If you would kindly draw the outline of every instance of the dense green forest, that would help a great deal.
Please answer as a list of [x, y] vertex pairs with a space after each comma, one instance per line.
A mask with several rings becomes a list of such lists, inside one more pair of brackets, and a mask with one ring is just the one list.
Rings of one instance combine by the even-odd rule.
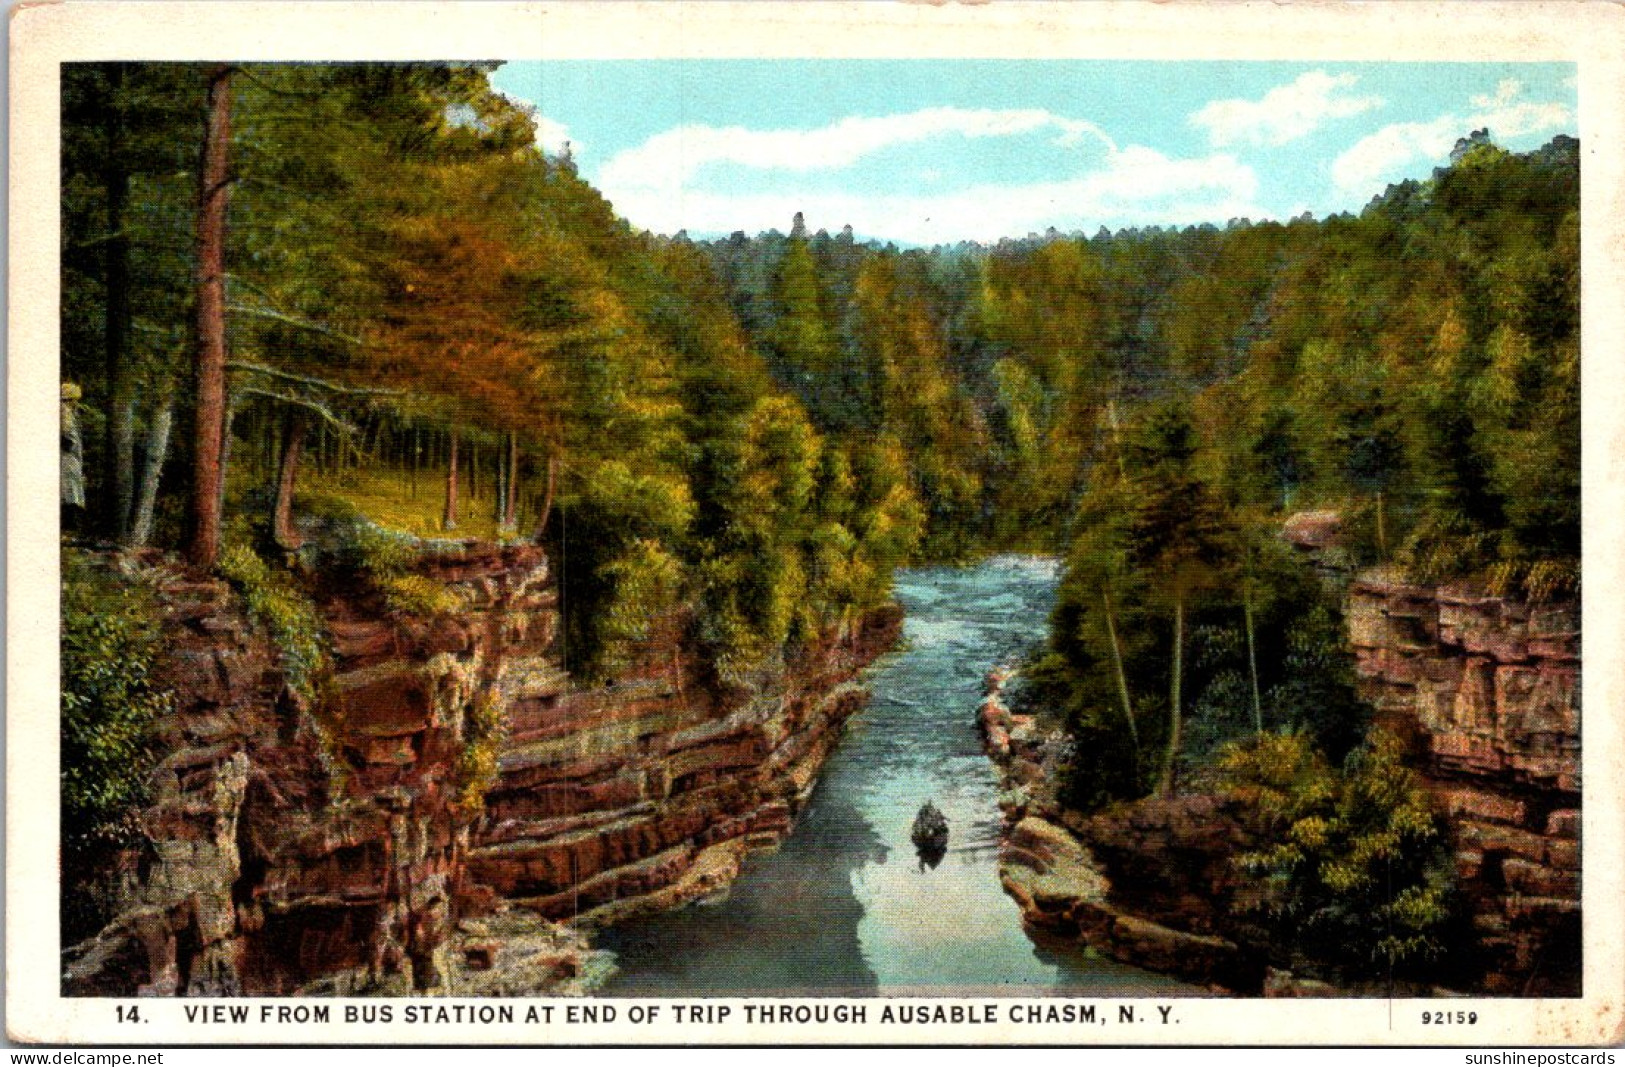
[[1348, 570], [1382, 564], [1421, 582], [1463, 581], [1533, 601], [1575, 595], [1579, 570], [1578, 142], [1565, 136], [1526, 156], [1504, 152], [1482, 130], [1459, 142], [1450, 166], [1377, 195], [1359, 217], [1041, 237], [927, 251], [860, 246], [846, 233], [740, 235], [707, 246], [736, 314], [777, 382], [800, 397], [820, 431], [897, 440], [928, 518], [921, 554], [946, 559], [1004, 547], [1065, 552], [1066, 570], [1048, 651], [1028, 671], [1029, 700], [1064, 712], [1078, 751], [1066, 795], [1080, 808], [1175, 787], [1181, 767], [1213, 769], [1223, 742], [1275, 730], [1302, 731], [1337, 764], [1366, 737], [1335, 594], [1278, 536], [1286, 516], [1309, 508], [1337, 513], [1344, 533], [1333, 562]]
[[705, 255], [691, 243], [634, 233], [572, 167], [535, 149], [532, 120], [491, 90], [480, 66], [256, 66], [217, 69], [139, 64], [69, 67], [64, 82], [63, 379], [85, 391], [76, 411], [86, 445], [87, 509], [67, 517], [79, 533], [127, 545], [181, 546], [198, 566], [214, 566], [223, 540], [274, 553], [302, 549], [312, 517], [359, 509], [373, 520], [420, 535], [540, 537], [569, 554], [565, 577], [573, 666], [589, 674], [612, 674], [653, 615], [691, 608], [695, 634], [725, 677], [739, 676], [886, 599], [890, 571], [911, 556], [923, 525], [907, 459], [894, 441], [818, 430], [736, 323]]
[[[1223, 741], [1285, 730], [1310, 746], [1287, 760], [1372, 761], [1333, 598], [1277, 536], [1285, 516], [1312, 508], [1341, 514], [1347, 567], [1392, 566], [1421, 581], [1462, 580], [1535, 600], [1574, 594], [1579, 576], [1578, 143], [1567, 136], [1520, 156], [1478, 132], [1460, 142], [1449, 166], [1380, 192], [1359, 216], [1015, 238], [996, 245], [898, 249], [806, 227], [706, 242], [637, 232], [578, 174], [571, 158], [536, 148], [533, 118], [489, 87], [487, 65], [92, 65], [63, 68], [62, 323], [63, 404], [83, 441], [84, 503], [64, 506], [65, 533], [76, 542], [177, 549], [206, 570], [251, 554], [291, 567], [334, 537], [365, 540], [371, 523], [423, 537], [538, 538], [561, 563], [569, 666], [584, 678], [614, 678], [657, 618], [680, 618], [721, 684], [736, 684], [884, 602], [897, 566], [1016, 549], [1064, 554], [1067, 566], [1049, 645], [1028, 670], [1028, 697], [1061, 713], [1077, 750], [1066, 795], [1080, 809], [1178, 787], [1181, 776], [1217, 766]], [[105, 638], [121, 647], [140, 635], [134, 622]]]

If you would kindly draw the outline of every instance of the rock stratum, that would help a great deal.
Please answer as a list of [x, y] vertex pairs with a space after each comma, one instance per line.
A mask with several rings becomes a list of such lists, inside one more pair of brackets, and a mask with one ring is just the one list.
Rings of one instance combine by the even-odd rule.
[[[1576, 996], [1581, 992], [1580, 619], [1575, 605], [1538, 605], [1456, 589], [1415, 586], [1374, 573], [1354, 578], [1346, 590], [1347, 629], [1362, 694], [1374, 707], [1376, 723], [1406, 739], [1410, 758], [1445, 825], [1457, 881], [1474, 939], [1469, 985], [1479, 993], [1513, 996]], [[1087, 817], [1062, 809], [1043, 788], [1053, 747], [1034, 717], [1012, 713], [1001, 698], [1007, 672], [992, 672], [979, 718], [987, 750], [1006, 781], [1001, 876], [1031, 924], [1079, 940], [1114, 958], [1224, 991], [1264, 996], [1335, 996], [1356, 993], [1274, 969], [1233, 914], [1232, 903], [1245, 888], [1231, 858], [1252, 847], [1229, 800], [1211, 795], [1156, 797]]]
[[1581, 930], [1580, 617], [1575, 604], [1538, 605], [1456, 589], [1413, 586], [1376, 574], [1354, 580], [1348, 593], [1348, 624], [1363, 695], [1374, 705], [1377, 721], [1409, 740], [1413, 760], [1449, 825], [1458, 883], [1466, 896], [1483, 953], [1484, 989], [1502, 995], [1578, 995]]
[[319, 707], [303, 707], [286, 680], [276, 647], [228, 586], [153, 555], [138, 560], [155, 583], [165, 616], [160, 682], [175, 693], [175, 710], [161, 722], [152, 800], [139, 815], [143, 841], [120, 857], [116, 916], [98, 935], [63, 951], [65, 995], [524, 994], [584, 992], [601, 980], [609, 965], [586, 935], [592, 927], [711, 893], [730, 882], [751, 850], [772, 847], [786, 834], [846, 720], [867, 698], [856, 676], [898, 633], [900, 612], [877, 611], [847, 640], [825, 642], [792, 663], [731, 689], [717, 684], [683, 645], [679, 621], [657, 626], [638, 665], [608, 687], [578, 688], [559, 665], [557, 593], [543, 552], [530, 546], [476, 546], [419, 562], [416, 572], [448, 589], [463, 607], [431, 618], [387, 611], [377, 597], [335, 587], [318, 603], [334, 667]]

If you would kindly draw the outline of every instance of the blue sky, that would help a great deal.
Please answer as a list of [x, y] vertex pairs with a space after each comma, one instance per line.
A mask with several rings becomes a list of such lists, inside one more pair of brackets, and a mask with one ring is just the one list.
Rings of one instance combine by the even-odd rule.
[[1451, 63], [1405, 64], [946, 60], [666, 60], [510, 62], [492, 77], [501, 92], [535, 107], [544, 146], [555, 151], [568, 139], [581, 172], [638, 228], [703, 236], [787, 228], [799, 209], [813, 230], [852, 225], [858, 236], [914, 244], [1020, 236], [1054, 227], [1063, 231], [1285, 217], [1359, 209], [1390, 182], [1425, 175], [1445, 161], [1457, 138], [1486, 125], [1498, 143], [1521, 151], [1578, 128], [1575, 69], [1571, 64]]

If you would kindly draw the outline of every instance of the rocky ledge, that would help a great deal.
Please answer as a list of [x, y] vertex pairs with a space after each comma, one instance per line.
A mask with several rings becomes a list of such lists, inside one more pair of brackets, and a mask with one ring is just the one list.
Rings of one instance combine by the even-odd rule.
[[[1033, 716], [1012, 714], [1002, 693], [1013, 672], [1000, 667], [989, 674], [978, 718], [985, 747], [1003, 781], [1000, 879], [1031, 925], [1052, 934], [1075, 939], [1116, 960], [1181, 978], [1219, 993], [1257, 994], [1262, 988], [1265, 968], [1255, 955], [1213, 932], [1214, 909], [1224, 906], [1233, 825], [1215, 815], [1213, 798], [1186, 797], [1136, 804], [1126, 814], [1088, 818], [1062, 808], [1053, 795], [1055, 737], [1047, 736]], [[1134, 878], [1138, 865], [1154, 866], [1150, 879]], [[1100, 845], [1113, 842], [1115, 864], [1107, 862]], [[1148, 886], [1165, 906], [1146, 908]]]
[[788, 831], [843, 723], [867, 698], [855, 675], [897, 637], [901, 613], [892, 608], [742, 687], [720, 690], [680, 642], [681, 620], [658, 624], [639, 665], [611, 686], [587, 688], [574, 684], [558, 662], [556, 596], [545, 556], [536, 546], [468, 546], [422, 559], [414, 573], [444, 588], [457, 608], [423, 616], [392, 609], [364, 590], [323, 584], [318, 608], [333, 667], [317, 706], [307, 706], [286, 679], [275, 643], [228, 585], [154, 553], [129, 562], [154, 583], [165, 614], [160, 682], [175, 694], [174, 711], [160, 723], [151, 803], [138, 815], [143, 839], [121, 857], [115, 917], [98, 935], [63, 952], [63, 992], [69, 995], [566, 994], [590, 989], [610, 968], [585, 935], [592, 927], [715, 892], [729, 883], [752, 850], [773, 847]]
[[1411, 757], [1449, 826], [1457, 873], [1484, 955], [1485, 991], [1500, 995], [1578, 995], [1581, 933], [1580, 619], [1577, 604], [1533, 604], [1459, 588], [1414, 586], [1379, 572], [1360, 576], [1348, 589], [1348, 625], [1363, 694], [1376, 710], [1378, 721], [1410, 742]]
[[[1378, 723], [1409, 741], [1409, 764], [1420, 774], [1447, 829], [1457, 880], [1477, 938], [1477, 992], [1517, 996], [1574, 996], [1580, 992], [1579, 617], [1573, 605], [1533, 605], [1454, 589], [1418, 587], [1368, 573], [1350, 582], [1347, 594], [1349, 635], [1363, 694], [1374, 706]], [[1012, 714], [1002, 697], [1009, 671], [990, 673], [979, 717], [986, 748], [1004, 780], [1001, 876], [1031, 924], [1081, 941], [1117, 959], [1229, 992], [1268, 996], [1324, 996], [1357, 994], [1272, 969], [1230, 918], [1230, 902], [1240, 887], [1230, 858], [1251, 846], [1226, 799], [1202, 795], [1150, 798], [1089, 817], [1062, 809], [1053, 796], [1055, 742], [1031, 716]]]

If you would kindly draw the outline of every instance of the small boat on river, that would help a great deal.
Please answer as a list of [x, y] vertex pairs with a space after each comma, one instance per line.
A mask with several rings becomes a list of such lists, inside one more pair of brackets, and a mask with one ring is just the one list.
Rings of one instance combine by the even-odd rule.
[[928, 800], [918, 813], [911, 829], [911, 839], [922, 858], [934, 865], [945, 854], [949, 835], [949, 828], [946, 817]]

